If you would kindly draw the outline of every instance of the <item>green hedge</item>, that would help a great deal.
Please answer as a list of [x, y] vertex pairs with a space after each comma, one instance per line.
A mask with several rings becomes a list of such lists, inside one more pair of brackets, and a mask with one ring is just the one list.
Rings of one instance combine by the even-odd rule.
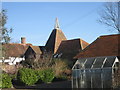
[[32, 69], [27, 68], [23, 68], [18, 71], [17, 79], [21, 81], [22, 82], [27, 85], [31, 85], [35, 84], [38, 80], [39, 79], [37, 75], [36, 76], [36, 71]]
[[0, 81], [1, 79], [0, 84], [0, 88], [11, 88], [12, 87], [12, 83], [11, 80], [12, 80], [8, 74], [4, 73], [3, 72], [0, 76]]
[[39, 79], [43, 81], [45, 83], [53, 82], [51, 81], [54, 79], [55, 75], [52, 69], [43, 69], [45, 70], [40, 70], [37, 72]]
[[38, 80], [40, 80], [45, 83], [53, 82], [51, 81], [54, 79], [55, 75], [52, 69], [37, 70], [35, 70], [27, 68], [23, 68], [18, 71], [17, 79], [21, 82], [27, 85], [31, 85], [35, 84]]

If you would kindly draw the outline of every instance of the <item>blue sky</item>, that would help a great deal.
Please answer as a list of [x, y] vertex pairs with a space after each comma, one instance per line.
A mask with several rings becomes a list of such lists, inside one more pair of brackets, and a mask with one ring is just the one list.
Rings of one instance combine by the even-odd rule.
[[109, 31], [107, 27], [98, 23], [97, 20], [99, 17], [98, 13], [101, 9], [103, 6], [103, 2], [60, 2], [62, 3], [54, 2], [48, 2], [50, 3], [44, 2], [7, 2], [5, 3], [6, 2], [2, 3], [2, 7], [7, 10], [8, 21], [7, 22], [6, 27], [11, 28], [11, 26], [14, 30], [12, 34], [11, 33], [12, 41], [13, 42], [20, 42], [20, 38], [25, 36], [28, 43], [32, 43], [34, 45], [45, 45], [46, 42], [50, 34], [54, 28], [55, 20], [56, 17], [58, 17], [60, 27], [64, 33], [68, 40], [69, 39], [73, 39], [80, 38], [88, 42], [89, 43], [93, 42], [96, 38], [102, 35], [107, 35], [116, 33], [118, 32], [113, 32]]

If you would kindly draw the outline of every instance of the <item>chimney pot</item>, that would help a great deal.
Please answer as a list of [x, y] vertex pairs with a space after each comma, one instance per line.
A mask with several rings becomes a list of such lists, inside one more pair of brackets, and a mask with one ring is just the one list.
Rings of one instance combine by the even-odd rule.
[[26, 44], [26, 38], [25, 37], [21, 37], [21, 44]]

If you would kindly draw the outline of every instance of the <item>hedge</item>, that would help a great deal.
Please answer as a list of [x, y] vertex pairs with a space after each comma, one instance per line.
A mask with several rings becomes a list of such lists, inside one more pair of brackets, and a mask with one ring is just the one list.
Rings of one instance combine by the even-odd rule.
[[38, 74], [39, 79], [43, 81], [45, 83], [53, 82], [51, 81], [54, 79], [55, 75], [52, 69], [43, 69], [45, 70], [40, 70], [37, 72]]
[[17, 79], [27, 85], [34, 85], [38, 80], [39, 79], [37, 75], [35, 70], [27, 68], [23, 68], [18, 71]]
[[10, 76], [8, 74], [4, 73], [0, 74], [0, 82], [1, 80], [0, 84], [0, 88], [11, 88], [12, 87], [12, 83], [11, 80], [12, 80]]

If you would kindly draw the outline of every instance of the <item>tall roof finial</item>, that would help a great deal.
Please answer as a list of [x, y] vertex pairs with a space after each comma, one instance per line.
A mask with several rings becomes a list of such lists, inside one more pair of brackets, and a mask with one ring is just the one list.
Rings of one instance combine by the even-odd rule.
[[55, 25], [54, 29], [59, 29], [60, 28], [59, 25], [58, 19], [57, 17], [55, 21]]

